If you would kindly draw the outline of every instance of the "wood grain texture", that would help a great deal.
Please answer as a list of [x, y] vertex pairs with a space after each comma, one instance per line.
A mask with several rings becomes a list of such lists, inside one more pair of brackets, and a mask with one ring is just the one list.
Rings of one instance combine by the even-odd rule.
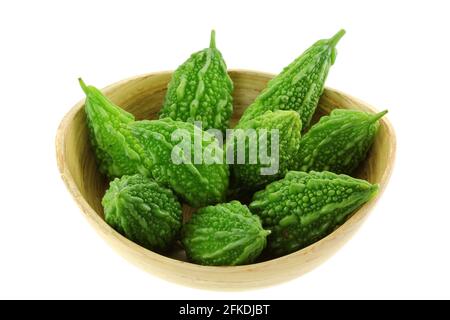
[[[280, 258], [246, 266], [226, 267], [207, 267], [186, 262], [181, 250], [168, 257], [150, 251], [130, 241], [115, 231], [104, 221], [101, 201], [107, 186], [105, 178], [100, 175], [97, 169], [94, 156], [88, 140], [83, 99], [72, 108], [62, 121], [57, 133], [56, 144], [57, 161], [62, 178], [70, 192], [88, 220], [106, 241], [127, 259], [144, 269], [168, 280], [189, 286], [200, 287], [215, 290], [243, 290], [272, 285], [297, 277], [313, 269], [332, 255], [354, 234], [378, 200], [387, 185], [393, 167], [396, 145], [395, 134], [386, 117], [382, 118], [379, 132], [366, 161], [358, 170], [358, 177], [366, 179], [372, 183], [380, 183], [380, 192], [377, 197], [362, 207], [340, 227], [328, 236], [304, 249]], [[160, 72], [134, 77], [108, 86], [103, 91], [112, 101], [133, 114], [139, 119], [155, 119], [161, 106], [172, 72]], [[242, 113], [273, 76], [265, 73], [243, 70], [233, 70], [229, 72], [235, 86], [234, 95], [234, 111], [232, 123], [236, 123]], [[367, 104], [344, 93], [331, 89], [325, 89], [316, 114], [315, 119], [337, 107], [342, 108], [357, 109], [374, 113], [379, 112]], [[190, 215], [192, 210], [184, 205], [185, 214]]]

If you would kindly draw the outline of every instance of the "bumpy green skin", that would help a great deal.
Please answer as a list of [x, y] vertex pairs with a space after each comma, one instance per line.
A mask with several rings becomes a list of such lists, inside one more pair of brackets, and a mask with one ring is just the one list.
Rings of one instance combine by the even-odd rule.
[[97, 89], [92, 86], [86, 86], [83, 81], [79, 78], [80, 84], [86, 95], [85, 109], [90, 136], [90, 140], [95, 152], [100, 171], [112, 179], [116, 177], [138, 173], [149, 176], [149, 169], [150, 165], [149, 161], [145, 158], [142, 148], [126, 127], [134, 121], [134, 116], [114, 104]]
[[[128, 126], [134, 137], [142, 144], [146, 157], [151, 160], [151, 172], [153, 179], [164, 186], [170, 187], [189, 204], [195, 207], [199, 207], [220, 202], [225, 199], [229, 178], [229, 169], [223, 158], [224, 153], [214, 136], [202, 131], [190, 123], [168, 119], [154, 120], [150, 121], [146, 120], [132, 123]], [[175, 146], [179, 146], [182, 141], [188, 142], [189, 150], [183, 151], [184, 163], [177, 164], [172, 161], [172, 153]], [[205, 163], [202, 158], [198, 165], [194, 154], [196, 149], [194, 141], [199, 141], [198, 146], [200, 158], [207, 150], [213, 150], [210, 164]], [[187, 135], [185, 137], [173, 138], [177, 131]]]
[[161, 187], [155, 182], [139, 174], [131, 176], [123, 176], [112, 181], [102, 201], [106, 222], [119, 232], [131, 240], [151, 250], [158, 251], [166, 251], [179, 234], [182, 224], [182, 215], [181, 206], [177, 199], [171, 190]]
[[163, 107], [160, 113], [160, 118], [165, 118], [169, 117], [173, 119], [188, 122], [201, 121], [204, 130], [215, 128], [223, 131], [228, 128], [233, 109], [232, 100], [233, 83], [228, 75], [226, 65], [219, 50], [215, 46], [215, 39], [214, 31], [212, 31], [210, 47], [201, 51], [195, 53], [175, 71], [169, 84]]
[[[134, 121], [134, 117], [109, 101], [99, 90], [91, 86], [87, 86], [80, 80], [81, 85], [86, 94], [85, 108], [91, 141], [95, 151], [101, 172], [106, 174], [110, 179], [126, 175], [141, 174], [154, 179], [163, 185], [171, 188], [184, 198], [190, 205], [198, 207], [216, 203], [224, 200], [228, 185], [229, 171], [228, 166], [223, 160], [223, 151], [210, 134], [197, 130], [200, 134], [200, 156], [206, 149], [217, 150], [217, 154], [213, 154], [211, 159], [221, 158], [212, 164], [173, 164], [171, 156], [172, 150], [178, 143], [170, 138], [177, 129], [185, 130], [190, 139], [194, 143], [194, 124], [168, 119], [149, 121]], [[192, 159], [195, 148], [193, 147], [188, 158]]]
[[354, 110], [334, 109], [329, 116], [325, 116], [306, 133], [300, 141], [300, 145], [295, 170], [303, 171], [307, 172], [312, 170], [317, 171], [331, 171], [337, 173], [351, 174], [364, 158], [373, 142], [379, 127], [379, 120], [387, 111], [376, 114], [371, 114]]
[[267, 87], [245, 111], [239, 122], [244, 122], [254, 118], [264, 113], [269, 110], [294, 110], [298, 112], [301, 118], [303, 130], [307, 128], [317, 105], [324, 88], [324, 84], [330, 68], [333, 64], [337, 55], [335, 47], [341, 37], [346, 33], [343, 29], [330, 39], [319, 40], [289, 65], [278, 75], [269, 82]]
[[266, 245], [266, 237], [270, 232], [262, 228], [259, 218], [251, 213], [246, 206], [237, 201], [203, 208], [193, 215], [192, 219], [183, 227], [183, 237], [182, 241], [189, 259], [197, 264], [208, 265], [227, 266], [247, 264], [252, 263], [260, 254]]
[[374, 196], [378, 190], [378, 185], [373, 185], [366, 181], [343, 175], [339, 175], [329, 172], [312, 172], [308, 173], [295, 171], [289, 171], [285, 178], [269, 185], [263, 190], [256, 193], [249, 207], [252, 212], [260, 216], [264, 227], [272, 231], [268, 241], [268, 253], [272, 256], [279, 256], [290, 253], [307, 246], [317, 241], [330, 233], [347, 219], [355, 210]]
[[[233, 142], [235, 158], [232, 168], [234, 178], [237, 186], [243, 189], [252, 190], [260, 189], [270, 182], [277, 180], [284, 176], [288, 170], [292, 168], [296, 160], [295, 156], [298, 151], [301, 133], [301, 122], [298, 113], [294, 111], [287, 111], [279, 110], [274, 112], [269, 111], [262, 115], [243, 123], [239, 123], [235, 129], [234, 134], [227, 146], [229, 148]], [[249, 157], [250, 144], [259, 152], [261, 145], [259, 140], [263, 133], [262, 129], [267, 129], [267, 154], [271, 156], [271, 130], [277, 129], [279, 136], [279, 148], [278, 152], [279, 158], [279, 166], [278, 173], [273, 175], [261, 175], [261, 169], [270, 167], [271, 165], [261, 163], [258, 155], [257, 163], [251, 163]], [[245, 164], [236, 164], [237, 160], [237, 153], [239, 149], [239, 145], [238, 141], [244, 141], [242, 137], [246, 134], [246, 129], [255, 129], [257, 133], [257, 143], [252, 145], [248, 139], [245, 140]]]

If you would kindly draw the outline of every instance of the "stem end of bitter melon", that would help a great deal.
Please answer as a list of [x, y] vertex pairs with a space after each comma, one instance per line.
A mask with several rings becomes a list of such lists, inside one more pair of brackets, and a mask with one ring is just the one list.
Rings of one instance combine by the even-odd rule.
[[388, 110], [385, 110], [383, 111], [373, 115], [371, 118], [371, 122], [375, 122], [382, 118], [384, 115], [388, 113]]
[[211, 49], [215, 49], [216, 48], [215, 37], [215, 30], [213, 29], [211, 30], [210, 41], [210, 47]]
[[79, 78], [78, 79], [78, 80], [82, 89], [85, 93], [86, 94], [88, 94], [88, 88], [86, 84], [84, 82], [81, 77]]
[[346, 31], [343, 29], [342, 29], [336, 33], [333, 37], [329, 39], [329, 44], [331, 47], [335, 47], [341, 38], [345, 35]]

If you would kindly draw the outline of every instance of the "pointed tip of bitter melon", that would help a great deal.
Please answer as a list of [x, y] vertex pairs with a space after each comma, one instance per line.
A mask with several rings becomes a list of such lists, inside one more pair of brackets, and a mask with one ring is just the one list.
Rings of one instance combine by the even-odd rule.
[[78, 79], [79, 83], [82, 89], [85, 93], [86, 94], [88, 94], [88, 87], [82, 79], [81, 77], [79, 78]]
[[370, 195], [369, 198], [370, 199], [374, 198], [378, 193], [380, 188], [380, 185], [378, 184], [373, 184], [370, 189], [371, 189]]
[[382, 118], [384, 115], [388, 113], [388, 110], [385, 110], [376, 114], [372, 115], [371, 120], [371, 122], [375, 122]]
[[277, 122], [278, 123], [285, 123], [285, 124], [294, 128], [300, 131], [301, 129], [301, 120], [300, 116], [297, 111], [291, 110], [279, 110], [275, 111], [269, 111], [259, 117], [263, 118], [270, 119], [269, 121], [273, 123]]
[[210, 39], [210, 46], [208, 46], [212, 49], [215, 49], [216, 48], [215, 35], [215, 30], [213, 29], [211, 30]]
[[335, 35], [329, 39], [329, 44], [331, 47], [335, 47], [342, 37], [345, 35], [346, 31], [344, 29], [340, 29]]
[[261, 230], [259, 234], [260, 236], [265, 238], [266, 237], [270, 235], [271, 234], [271, 230], [269, 230], [263, 229], [265, 230]]

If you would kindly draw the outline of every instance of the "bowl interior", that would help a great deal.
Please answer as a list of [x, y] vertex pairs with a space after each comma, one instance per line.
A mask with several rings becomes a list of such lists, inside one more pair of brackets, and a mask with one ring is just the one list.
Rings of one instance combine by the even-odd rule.
[[[64, 119], [59, 130], [57, 140], [57, 150], [58, 162], [63, 178], [77, 201], [81, 205], [84, 212], [93, 212], [103, 219], [101, 200], [107, 187], [107, 180], [98, 172], [95, 160], [89, 141], [84, 110], [84, 99], [75, 106]], [[135, 115], [137, 119], [155, 119], [162, 104], [171, 72], [162, 72], [137, 77], [119, 82], [102, 90], [113, 102]], [[373, 183], [380, 183], [383, 189], [389, 177], [395, 149], [395, 138], [387, 119], [382, 119], [379, 132], [366, 160], [357, 171], [356, 176], [367, 180]], [[235, 86], [234, 95], [234, 112], [232, 120], [232, 126], [236, 123], [245, 109], [254, 99], [272, 77], [272, 75], [257, 72], [245, 71], [229, 71]], [[322, 115], [327, 114], [334, 108], [345, 108], [376, 112], [368, 105], [350, 96], [331, 89], [325, 89], [313, 121], [317, 121]], [[173, 253], [171, 257], [180, 260], [186, 260], [181, 250]], [[184, 209], [185, 216], [189, 216], [193, 210], [186, 205]]]

